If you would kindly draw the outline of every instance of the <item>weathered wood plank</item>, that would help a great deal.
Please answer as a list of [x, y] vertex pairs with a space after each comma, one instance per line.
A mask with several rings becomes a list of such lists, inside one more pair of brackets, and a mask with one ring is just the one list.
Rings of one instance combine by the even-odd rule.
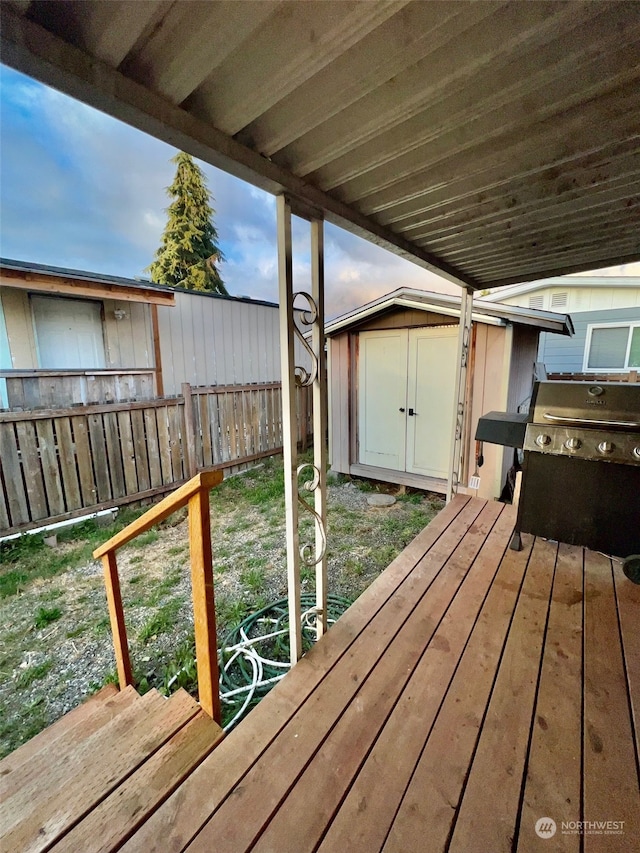
[[65, 512], [65, 505], [55, 437], [52, 420], [37, 421], [36, 428], [45, 488], [50, 515], [57, 515]]
[[48, 514], [48, 510], [42, 470], [35, 427], [32, 422], [17, 422], [16, 427], [17, 442], [20, 452], [22, 467], [26, 474], [25, 481], [31, 518], [35, 520], [46, 518]]
[[112, 495], [108, 467], [108, 462], [102, 415], [96, 414], [88, 417], [88, 426], [91, 450], [91, 457], [95, 474], [98, 501], [101, 502], [111, 500]]
[[127, 494], [124, 475], [122, 447], [120, 440], [118, 421], [118, 415], [114, 412], [109, 412], [104, 414], [104, 423], [108, 462], [111, 476], [112, 490], [113, 498], [121, 497]]
[[181, 429], [182, 445], [182, 453], [184, 460], [184, 466], [185, 476], [191, 477], [195, 476], [197, 469], [196, 436], [194, 402], [190, 383], [182, 383], [182, 392], [184, 403], [182, 410], [182, 420], [183, 428]]
[[138, 484], [137, 470], [131, 420], [131, 412], [118, 412], [118, 419], [121, 450], [124, 472], [125, 486], [127, 494], [134, 494], [139, 491]]
[[[562, 821], [579, 821], [581, 804], [582, 674], [582, 625], [583, 549], [560, 544], [558, 557], [531, 741], [516, 850], [527, 853], [540, 843], [535, 831], [536, 822], [542, 817], [552, 817], [560, 827]], [[553, 839], [554, 850], [576, 853], [580, 850], [580, 835], [558, 832]]]
[[210, 417], [209, 398], [209, 394], [198, 394], [198, 406], [200, 422], [202, 463], [203, 467], [211, 467], [214, 463], [214, 458], [212, 446], [212, 427]]
[[12, 525], [30, 522], [30, 517], [26, 491], [24, 485], [16, 437], [13, 424], [0, 424], [0, 463], [2, 467], [8, 506]]
[[84, 507], [94, 506], [98, 500], [97, 491], [91, 459], [91, 449], [87, 419], [83, 416], [71, 417], [71, 424], [73, 431], [74, 443], [79, 475], [81, 495]]
[[183, 472], [183, 463], [181, 443], [181, 434], [184, 434], [183, 414], [182, 407], [174, 404], [168, 407], [169, 442], [171, 462], [172, 476], [174, 481], [180, 480], [187, 474]]
[[613, 585], [611, 560], [602, 555], [586, 550], [585, 555], [583, 745], [583, 821], [607, 820], [624, 822], [623, 834], [609, 836], [585, 833], [583, 839], [584, 853], [626, 851], [640, 836], [640, 797], [638, 773], [634, 752], [630, 747], [633, 737], [627, 686]]
[[171, 452], [169, 428], [169, 420], [168, 407], [164, 406], [157, 410], [157, 424], [159, 448], [163, 483], [168, 484], [173, 483], [173, 476], [171, 462]]
[[[3, 844], [7, 850], [29, 849], [35, 853], [46, 850], [76, 822], [79, 802], [83, 813], [91, 808], [107, 796], [149, 756], [198, 713], [198, 706], [189, 695], [180, 690], [169, 703], [148, 693], [84, 743], [59, 767], [49, 767], [47, 788], [35, 780], [33, 787], [24, 786], [17, 795], [6, 800], [0, 808], [5, 812]], [[110, 759], [100, 762], [95, 760], [95, 755], [108, 755]], [[38, 797], [32, 792], [35, 786], [39, 789]], [[109, 746], [118, 742], [117, 751]], [[64, 785], [57, 784], [62, 778], [66, 779]]]
[[157, 423], [157, 413], [162, 410], [154, 409], [149, 409], [144, 411], [144, 416], [146, 436], [148, 452], [150, 479], [151, 487], [155, 488], [161, 485], [163, 481], [159, 451], [159, 447]]
[[76, 455], [72, 435], [70, 418], [60, 418], [55, 421], [55, 425], [58, 447], [58, 454], [61, 472], [66, 507], [69, 512], [83, 507], [76, 463]]
[[[216, 804], [223, 800], [276, 735], [281, 731], [297, 708], [319, 686], [334, 664], [350, 651], [352, 644], [360, 644], [369, 623], [385, 606], [422, 557], [441, 539], [450, 545], [459, 540], [477, 516], [482, 502], [469, 501], [465, 496], [458, 496], [408, 547], [363, 594], [348, 611], [348, 617], [338, 621], [327, 635], [294, 668], [261, 702], [259, 707], [243, 721], [242, 725], [223, 740], [211, 757], [205, 760], [183, 785], [121, 849], [127, 853], [158, 850], [157, 839], [162, 839], [166, 847], [182, 850], [212, 813]], [[450, 528], [458, 528], [451, 539], [445, 535]], [[189, 814], [183, 807], [186, 798], [189, 803]]]
[[117, 849], [121, 840], [135, 831], [158, 806], [215, 747], [222, 737], [222, 731], [218, 725], [204, 714], [200, 713], [186, 724], [140, 768], [138, 772], [126, 779], [83, 820], [56, 844], [54, 853], [78, 853], [108, 853]]
[[132, 410], [131, 418], [138, 485], [138, 491], [146, 491], [151, 487], [151, 483], [147, 444], [145, 432], [145, 426], [144, 413], [141, 409]]
[[133, 683], [132, 670], [119, 580], [116, 553], [112, 550], [102, 555], [105, 587], [117, 668], [120, 689], [123, 690]]

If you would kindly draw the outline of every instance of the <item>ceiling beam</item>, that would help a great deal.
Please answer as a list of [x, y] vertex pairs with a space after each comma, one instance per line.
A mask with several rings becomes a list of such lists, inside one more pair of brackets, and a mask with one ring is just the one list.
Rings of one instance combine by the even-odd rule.
[[59, 90], [273, 194], [288, 192], [325, 211], [327, 220], [459, 285], [478, 290], [484, 285], [429, 252], [423, 250], [257, 153], [98, 60], [88, 55], [2, 5], [0, 9], [0, 46], [4, 63]]

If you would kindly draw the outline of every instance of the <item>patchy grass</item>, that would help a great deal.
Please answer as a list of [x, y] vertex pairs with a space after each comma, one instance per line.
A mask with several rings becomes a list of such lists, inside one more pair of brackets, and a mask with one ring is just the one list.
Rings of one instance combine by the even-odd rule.
[[51, 669], [54, 661], [46, 660], [38, 664], [28, 667], [21, 672], [15, 681], [15, 684], [18, 689], [24, 689], [29, 687], [36, 681], [45, 677]]
[[42, 607], [40, 607], [36, 614], [34, 622], [36, 630], [42, 629], [61, 618], [62, 614], [61, 609], [57, 607], [49, 609]]

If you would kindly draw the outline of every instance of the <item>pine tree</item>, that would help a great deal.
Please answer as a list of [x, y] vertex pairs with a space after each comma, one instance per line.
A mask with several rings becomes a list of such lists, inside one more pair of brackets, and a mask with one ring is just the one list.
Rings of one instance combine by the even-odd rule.
[[203, 172], [186, 152], [179, 152], [172, 160], [177, 167], [173, 182], [167, 189], [167, 193], [173, 200], [167, 209], [168, 221], [163, 233], [161, 247], [156, 251], [155, 259], [148, 268], [153, 282], [175, 287], [182, 287], [192, 290], [228, 294], [217, 266], [225, 259], [217, 244], [218, 234], [213, 222], [214, 211], [210, 204], [210, 195]]

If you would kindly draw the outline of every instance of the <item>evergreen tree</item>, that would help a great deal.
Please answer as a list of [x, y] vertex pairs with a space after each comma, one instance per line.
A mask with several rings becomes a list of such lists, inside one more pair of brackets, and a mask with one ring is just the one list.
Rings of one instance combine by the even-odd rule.
[[218, 234], [213, 222], [214, 211], [210, 204], [210, 195], [203, 172], [188, 154], [180, 151], [172, 160], [177, 167], [173, 183], [167, 189], [167, 193], [173, 200], [167, 210], [168, 221], [163, 233], [161, 247], [156, 251], [155, 259], [148, 268], [153, 282], [195, 290], [228, 294], [217, 266], [225, 259], [217, 244]]

